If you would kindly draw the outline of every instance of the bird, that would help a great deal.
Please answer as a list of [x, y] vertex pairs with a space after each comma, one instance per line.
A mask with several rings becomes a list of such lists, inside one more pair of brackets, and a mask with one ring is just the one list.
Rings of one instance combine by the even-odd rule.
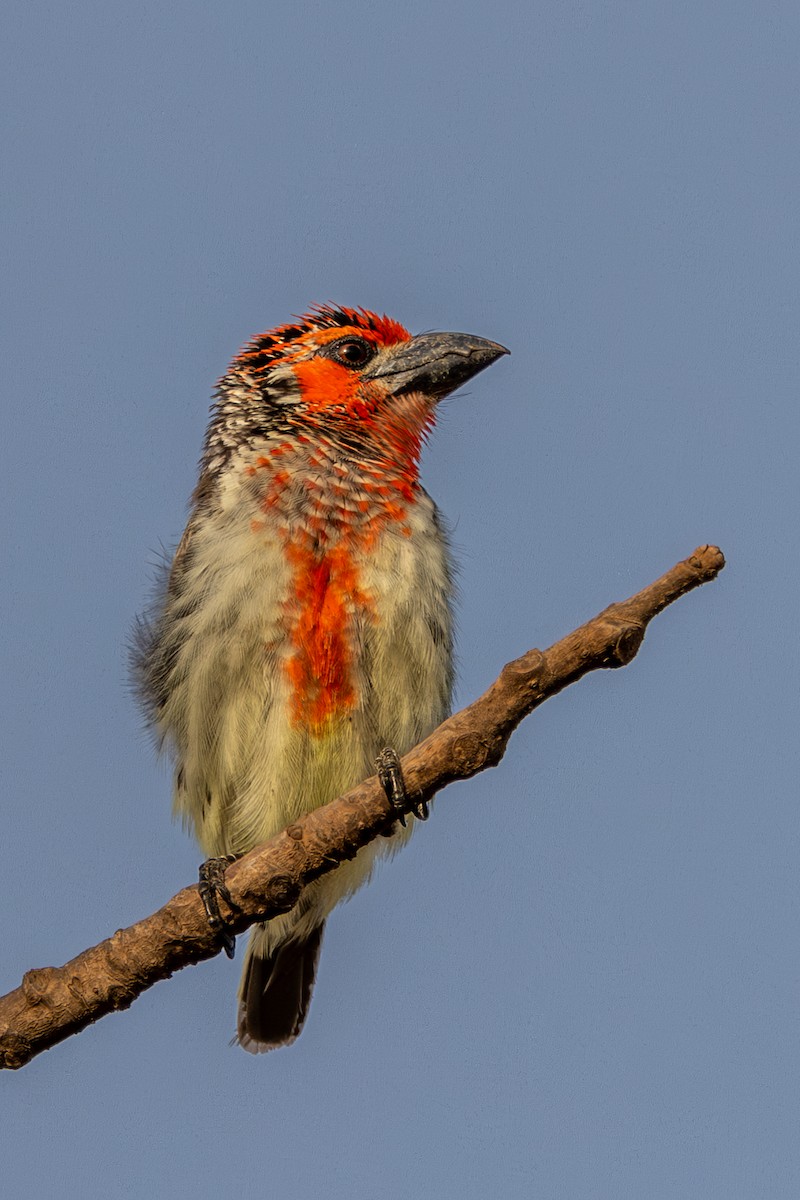
[[[453, 567], [444, 520], [419, 480], [420, 454], [435, 423], [439, 401], [509, 351], [495, 342], [468, 334], [427, 332], [412, 336], [400, 322], [368, 310], [323, 304], [246, 342], [217, 384], [187, 525], [152, 607], [138, 623], [133, 658], [137, 686], [160, 748], [169, 750], [174, 763], [174, 811], [192, 831], [211, 865], [240, 856], [375, 772], [376, 761], [386, 747], [395, 762], [449, 715], [453, 685]], [[376, 857], [405, 843], [416, 820], [412, 817], [309, 886], [291, 911], [252, 928], [244, 960], [234, 1041], [254, 1054], [292, 1043], [304, 1027], [326, 920], [332, 909], [369, 879]]]

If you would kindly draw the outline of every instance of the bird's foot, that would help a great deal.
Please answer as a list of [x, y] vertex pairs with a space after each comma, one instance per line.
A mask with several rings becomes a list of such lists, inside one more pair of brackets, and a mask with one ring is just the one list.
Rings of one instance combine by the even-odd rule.
[[427, 801], [423, 798], [416, 804], [410, 803], [398, 755], [394, 749], [386, 748], [381, 751], [376, 760], [376, 772], [390, 804], [395, 811], [400, 824], [406, 826], [405, 814], [409, 810], [420, 821], [428, 820], [429, 812]]
[[232, 959], [235, 951], [235, 936], [230, 932], [220, 911], [219, 903], [220, 897], [233, 912], [241, 911], [238, 905], [233, 901], [225, 881], [226, 868], [242, 856], [237, 854], [228, 855], [209, 858], [200, 865], [198, 889], [206, 912], [209, 925], [220, 938], [224, 950], [227, 956]]

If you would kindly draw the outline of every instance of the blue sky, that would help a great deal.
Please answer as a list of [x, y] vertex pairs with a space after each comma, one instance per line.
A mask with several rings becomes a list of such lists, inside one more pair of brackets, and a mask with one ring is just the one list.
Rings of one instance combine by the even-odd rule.
[[800, 1033], [797, 566], [798, 358], [798, 11], [795, 4], [601, 2], [361, 3], [7, 4], [3, 42], [3, 477], [2, 621], [3, 991], [29, 967], [58, 963], [152, 910], [195, 876], [199, 852], [170, 818], [169, 772], [155, 760], [126, 680], [129, 626], [148, 599], [154, 560], [180, 536], [214, 381], [243, 340], [320, 300], [378, 308], [414, 329], [461, 329], [504, 342], [513, 353], [445, 404], [424, 464], [425, 483], [449, 518], [460, 569], [458, 702], [482, 691], [509, 657], [551, 641], [710, 540], [729, 557], [723, 577], [658, 618], [631, 668], [591, 677], [546, 705], [516, 734], [500, 769], [448, 790], [409, 848], [331, 920], [309, 1024], [294, 1048], [256, 1060], [228, 1046], [239, 965], [216, 959], [155, 988], [134, 1005], [2, 1079], [4, 1180], [14, 1196], [326, 1197], [592, 1200], [796, 1197], [800, 1188]]

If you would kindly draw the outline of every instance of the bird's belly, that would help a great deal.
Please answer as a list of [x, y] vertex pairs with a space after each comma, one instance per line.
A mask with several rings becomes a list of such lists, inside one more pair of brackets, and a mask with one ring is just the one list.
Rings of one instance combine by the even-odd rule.
[[447, 552], [437, 527], [422, 513], [408, 536], [387, 533], [369, 555], [356, 556], [340, 546], [323, 555], [264, 546], [258, 570], [227, 570], [217, 554], [214, 565], [225, 585], [203, 589], [210, 609], [204, 621], [199, 605], [182, 675], [179, 752], [176, 807], [194, 828], [206, 854], [246, 851], [374, 772], [375, 755], [387, 744], [404, 753], [442, 720], [448, 711], [451, 686], [451, 640]]

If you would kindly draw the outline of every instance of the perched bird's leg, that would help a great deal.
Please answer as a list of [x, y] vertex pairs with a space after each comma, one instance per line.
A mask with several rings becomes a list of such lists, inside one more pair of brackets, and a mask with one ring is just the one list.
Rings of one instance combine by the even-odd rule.
[[225, 881], [225, 874], [227, 867], [241, 857], [241, 853], [209, 858], [200, 865], [198, 889], [205, 908], [209, 924], [214, 932], [218, 933], [227, 956], [232, 960], [235, 950], [235, 936], [229, 932], [219, 907], [219, 901], [221, 897], [233, 912], [241, 911], [238, 905], [233, 901]]
[[419, 821], [428, 820], [429, 812], [427, 801], [423, 798], [415, 805], [410, 804], [399, 758], [395, 750], [387, 747], [381, 751], [376, 760], [376, 769], [378, 777], [391, 805], [397, 812], [397, 817], [402, 826], [406, 826], [405, 813], [409, 809]]

